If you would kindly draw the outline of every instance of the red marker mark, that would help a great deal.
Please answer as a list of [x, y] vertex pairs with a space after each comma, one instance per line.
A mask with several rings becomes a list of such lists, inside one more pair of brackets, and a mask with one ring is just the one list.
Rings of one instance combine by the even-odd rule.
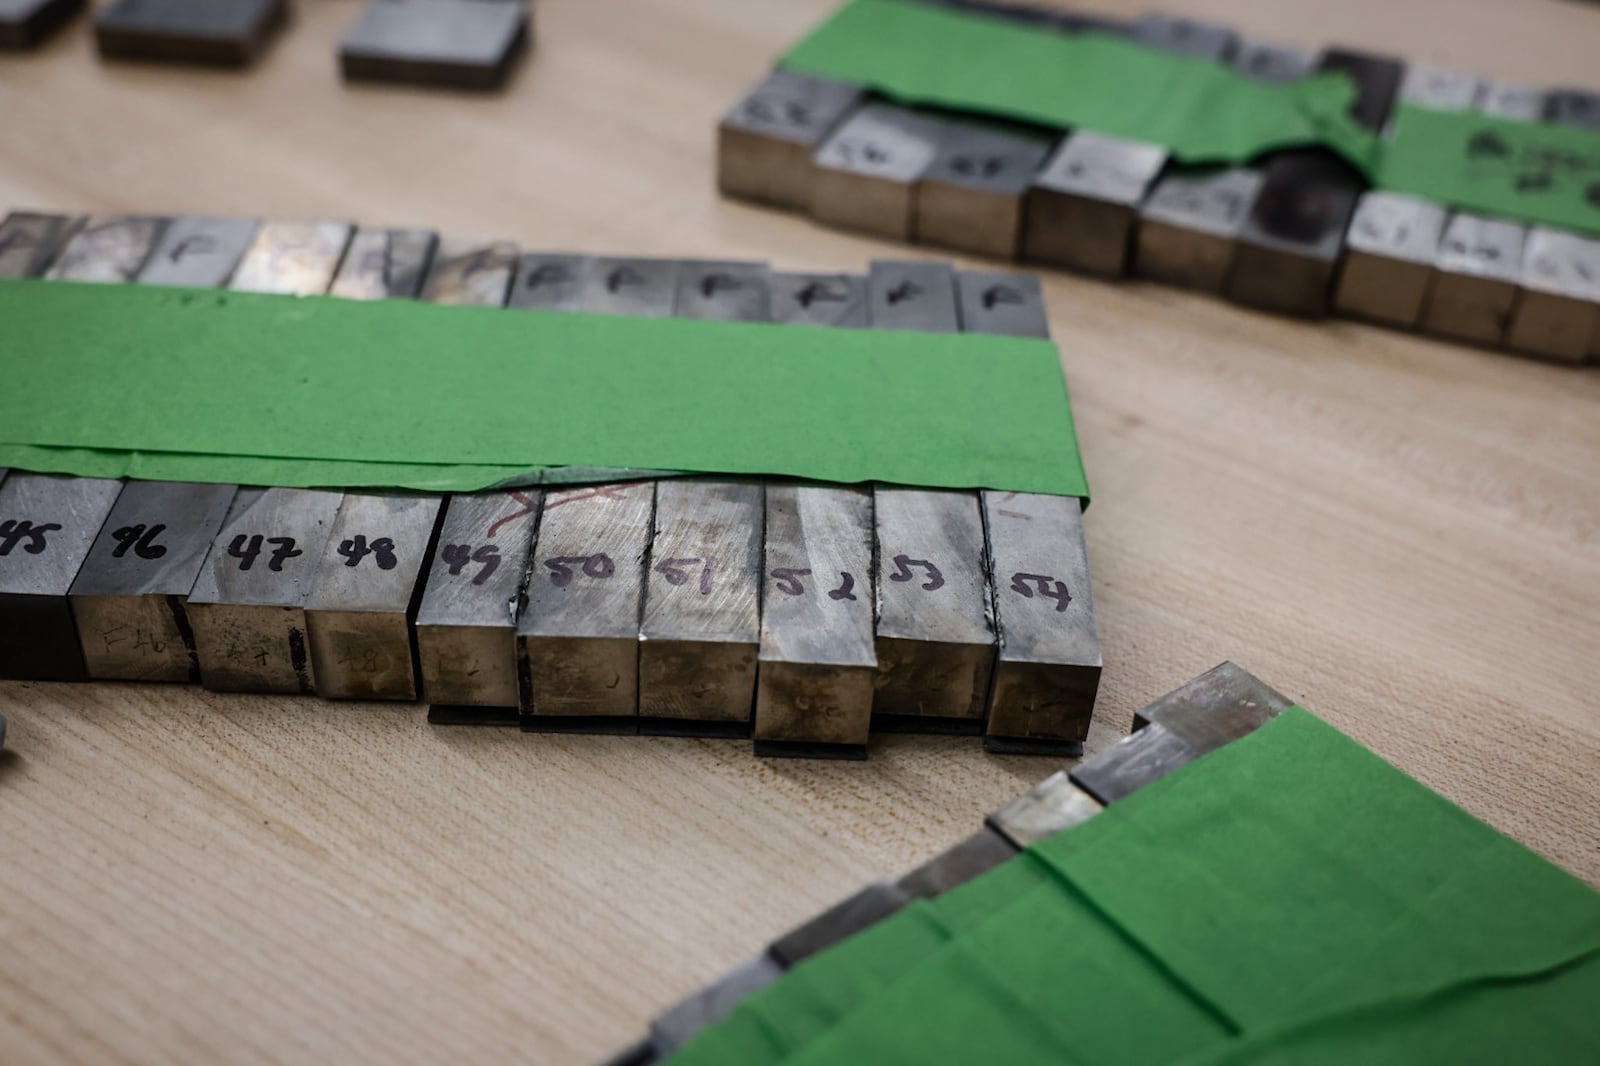
[[624, 499], [626, 488], [621, 486], [602, 486], [587, 491], [562, 497], [546, 504], [546, 510], [569, 503], [600, 497], [616, 500]]
[[995, 508], [998, 515], [1025, 520], [1031, 521], [1032, 516], [1022, 513], [1000, 508]]
[[486, 537], [493, 539], [497, 532], [502, 526], [532, 513], [537, 504], [524, 493], [517, 491], [511, 491], [506, 494], [523, 505], [523, 509], [510, 515], [504, 517], [491, 524], [486, 533]]

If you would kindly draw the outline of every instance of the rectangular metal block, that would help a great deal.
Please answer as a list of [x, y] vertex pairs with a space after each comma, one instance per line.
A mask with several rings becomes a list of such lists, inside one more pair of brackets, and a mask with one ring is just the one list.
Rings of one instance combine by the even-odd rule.
[[1405, 103], [1435, 110], [1450, 111], [1468, 111], [1475, 108], [1485, 88], [1485, 82], [1476, 75], [1467, 72], [1424, 64], [1412, 63], [1405, 71], [1398, 91], [1400, 100]]
[[1600, 92], [1576, 89], [1551, 90], [1546, 96], [1544, 117], [1551, 122], [1600, 132]]
[[949, 264], [921, 261], [875, 260], [870, 263], [867, 281], [867, 320], [872, 329], [926, 332], [957, 332], [960, 328], [955, 289], [955, 273]]
[[1343, 48], [1328, 48], [1320, 53], [1315, 68], [1318, 73], [1339, 72], [1348, 76], [1356, 83], [1357, 93], [1350, 110], [1351, 118], [1369, 130], [1380, 131], [1388, 122], [1404, 73], [1404, 63], [1392, 57]]
[[640, 258], [599, 258], [586, 259], [584, 275], [581, 282], [582, 303], [578, 310], [591, 313], [653, 317], [671, 317], [675, 308], [679, 262], [675, 260]]
[[776, 273], [769, 275], [769, 285], [771, 320], [776, 323], [843, 328], [865, 328], [867, 321], [866, 279], [861, 275], [831, 274]]
[[770, 322], [769, 271], [765, 264], [753, 262], [727, 262], [694, 260], [681, 263], [678, 271], [674, 310], [675, 317], [708, 320], [755, 322]]
[[1019, 252], [1026, 191], [1052, 148], [1051, 140], [1039, 133], [952, 122], [915, 190], [912, 235], [915, 241], [995, 258], [1015, 259]]
[[87, 0], [0, 0], [0, 49], [24, 49], [36, 46], [85, 8]]
[[440, 239], [421, 290], [421, 299], [426, 302], [447, 305], [499, 307], [504, 305], [518, 264], [519, 250], [515, 243], [502, 240], [474, 240], [447, 237]]
[[136, 277], [149, 257], [167, 223], [167, 219], [150, 216], [102, 215], [90, 217], [67, 242], [44, 276], [48, 279], [113, 283], [127, 282]]
[[578, 311], [583, 309], [584, 283], [588, 273], [588, 258], [579, 255], [544, 253], [530, 253], [523, 256], [507, 304], [510, 308], [561, 311]]
[[1028, 192], [1022, 249], [1023, 257], [1109, 277], [1120, 277], [1126, 272], [1139, 205], [1167, 161], [1167, 149], [1157, 145], [1120, 139], [1084, 131], [1069, 135], [1035, 178]]
[[1015, 857], [1019, 849], [1003, 836], [991, 828], [985, 827], [963, 841], [899, 878], [894, 884], [911, 899], [931, 899], [961, 885]]
[[782, 969], [769, 954], [764, 953], [743, 963], [658, 1016], [650, 1025], [651, 1044], [656, 1055], [663, 1056], [675, 1052], [705, 1028], [722, 1020], [747, 996], [772, 982], [782, 975]]
[[1282, 152], [1267, 162], [1261, 187], [1239, 236], [1226, 294], [1234, 302], [1281, 313], [1315, 317], [1326, 315], [1341, 247], [1363, 185], [1353, 170], [1333, 155], [1314, 150]]
[[0, 278], [32, 278], [42, 274], [83, 221], [80, 217], [33, 212], [11, 212], [0, 224]]
[[354, 228], [345, 222], [268, 222], [261, 225], [235, 272], [229, 287], [235, 291], [307, 296], [324, 294], [334, 279]]
[[99, 679], [198, 683], [200, 678], [198, 658], [187, 608], [188, 599], [236, 492], [236, 485], [135, 481], [125, 485], [71, 586], [70, 600], [89, 677]]
[[251, 219], [197, 216], [179, 216], [167, 226], [153, 253], [138, 274], [136, 281], [147, 284], [204, 288], [219, 287], [227, 283], [252, 240], [259, 224]]
[[1310, 54], [1295, 48], [1262, 41], [1248, 39], [1240, 42], [1231, 63], [1233, 70], [1252, 80], [1270, 84], [1290, 84], [1300, 80], [1313, 71], [1315, 63]]
[[754, 734], [756, 754], [865, 758], [877, 666], [873, 630], [872, 497], [868, 491], [846, 487], [775, 483], [767, 486], [764, 561], [766, 581], [763, 598]]
[[988, 826], [1020, 849], [1039, 843], [1062, 831], [1082, 823], [1100, 812], [1102, 805], [1071, 782], [1066, 772], [1058, 771], [986, 819]]
[[668, 478], [657, 483], [650, 556], [639, 636], [639, 711], [643, 733], [749, 736], [756, 684], [762, 576], [762, 539], [765, 499], [761, 483]]
[[346, 80], [373, 81], [445, 86], [470, 89], [496, 89], [505, 83], [519, 56], [527, 49], [531, 21], [529, 4], [514, 0], [371, 0], [343, 40], [340, 49], [341, 72]]
[[1361, 195], [1346, 234], [1346, 250], [1334, 298], [1334, 307], [1339, 313], [1409, 329], [1419, 325], [1434, 272], [1434, 266], [1449, 211], [1442, 206], [1406, 195], [1371, 189]]
[[525, 605], [518, 626], [518, 651], [523, 729], [636, 733], [638, 726], [639, 635], [645, 560], [651, 532], [653, 482], [632, 482], [545, 493]]
[[343, 498], [340, 493], [313, 490], [243, 488], [238, 491], [220, 533], [213, 542], [187, 605], [204, 687], [217, 691], [312, 694], [315, 687], [306, 633], [305, 602]]
[[1532, 354], [1575, 362], [1600, 352], [1600, 241], [1538, 226], [1531, 228], [1524, 245], [1520, 289], [1515, 302], [1506, 341], [1508, 347]]
[[932, 164], [948, 125], [940, 120], [886, 103], [868, 103], [857, 110], [815, 151], [811, 179], [811, 216], [818, 221], [855, 231], [908, 241], [913, 231], [916, 184]]
[[443, 717], [455, 722], [478, 720], [517, 725], [519, 699], [515, 629], [521, 608], [522, 585], [537, 526], [542, 492], [529, 489], [453, 495], [448, 502], [415, 623], [423, 695]]
[[1545, 91], [1537, 87], [1505, 82], [1491, 82], [1486, 86], [1477, 106], [1478, 112], [1500, 118], [1533, 121], [1542, 117], [1545, 106]]
[[416, 298], [420, 293], [423, 279], [432, 261], [439, 240], [432, 231], [417, 229], [396, 229], [361, 227], [355, 233], [330, 290], [330, 295], [349, 299], [372, 300], [390, 298]]
[[957, 287], [962, 331], [1024, 337], [1049, 338], [1049, 330], [1039, 278], [1030, 275], [963, 272], [957, 275]]
[[1435, 264], [1436, 273], [1424, 317], [1424, 329], [1430, 333], [1487, 346], [1499, 345], [1505, 335], [1521, 274], [1525, 226], [1464, 213], [1456, 213], [1447, 224]]
[[96, 17], [95, 34], [100, 56], [108, 58], [149, 60], [223, 66], [243, 66], [255, 59], [287, 20], [288, 0], [116, 0]]
[[772, 943], [767, 952], [777, 964], [786, 970], [864, 930], [895, 913], [911, 901], [909, 896], [892, 884], [878, 881], [836, 905]]
[[121, 481], [20, 473], [10, 473], [0, 484], [0, 679], [76, 681], [87, 677], [69, 599], [71, 586], [123, 487]]
[[1170, 285], [1218, 294], [1224, 290], [1239, 237], [1264, 179], [1261, 172], [1247, 169], [1201, 170], [1184, 167], [1161, 178], [1140, 210], [1134, 271], [1139, 275]]
[[[1232, 729], [1254, 721], [1257, 725], [1287, 709], [1294, 702], [1233, 662], [1225, 661], [1135, 712], [1133, 722], [1135, 732], [1156, 721], [1182, 725], [1180, 720], [1200, 715], [1209, 716]], [[1256, 726], [1228, 734], [1224, 740], [1236, 739]]]
[[991, 694], [985, 744], [988, 750], [1080, 754], [1093, 712], [1102, 665], [1079, 502], [1076, 498], [1031, 494], [984, 492], [981, 496], [993, 570], [996, 624], [999, 634], [999, 651]]
[[811, 203], [812, 155], [839, 123], [863, 101], [863, 93], [854, 87], [787, 71], [774, 71], [725, 115], [718, 126], [718, 185], [722, 194], [793, 209], [808, 210]]
[[1191, 58], [1226, 61], [1234, 54], [1240, 42], [1237, 34], [1227, 27], [1211, 23], [1159, 14], [1148, 14], [1134, 21], [1131, 36], [1133, 41], [1159, 51]]

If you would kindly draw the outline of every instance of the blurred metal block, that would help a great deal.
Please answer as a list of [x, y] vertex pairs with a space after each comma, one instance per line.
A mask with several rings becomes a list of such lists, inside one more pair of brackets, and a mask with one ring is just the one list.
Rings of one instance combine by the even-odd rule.
[[528, 253], [523, 256], [508, 301], [509, 308], [577, 312], [583, 308], [585, 280], [589, 270], [587, 258], [579, 255], [551, 253]]
[[1585, 90], [1566, 89], [1550, 91], [1546, 96], [1544, 116], [1548, 121], [1594, 131], [1600, 131], [1600, 93]]
[[341, 72], [346, 80], [403, 83], [471, 89], [494, 89], [503, 85], [526, 49], [531, 32], [531, 7], [519, 0], [372, 0], [346, 35], [340, 47]]
[[1600, 353], [1600, 241], [1538, 226], [1530, 229], [1524, 247], [1520, 286], [1506, 340], [1508, 347], [1532, 354], [1575, 362]]
[[289, 6], [286, 0], [116, 0], [95, 19], [96, 40], [101, 57], [242, 67], [256, 58], [287, 20]]
[[1237, 34], [1227, 27], [1211, 23], [1159, 14], [1147, 14], [1133, 22], [1131, 37], [1133, 41], [1159, 51], [1191, 58], [1226, 61], [1234, 54], [1240, 42]]
[[362, 227], [356, 231], [330, 290], [330, 295], [350, 299], [368, 300], [417, 297], [437, 247], [438, 237], [431, 231], [416, 229], [394, 229]]
[[1232, 662], [1226, 661], [1135, 712], [1132, 729], [1136, 732], [1158, 721], [1171, 723], [1174, 717], [1209, 716], [1229, 730], [1223, 740], [1236, 739], [1288, 708], [1294, 702]]
[[765, 264], [756, 262], [728, 262], [693, 260], [680, 263], [673, 309], [676, 317], [693, 319], [752, 322], [770, 322], [769, 271]]
[[1266, 42], [1246, 39], [1240, 42], [1232, 60], [1232, 66], [1235, 71], [1253, 80], [1269, 84], [1289, 84], [1300, 80], [1313, 71], [1314, 61], [1311, 55], [1298, 49]]
[[1348, 76], [1356, 83], [1357, 93], [1349, 114], [1360, 125], [1372, 131], [1381, 130], [1387, 124], [1405, 72], [1404, 63], [1392, 57], [1342, 48], [1328, 48], [1319, 55], [1316, 66], [1317, 73], [1336, 71]]
[[1532, 86], [1498, 82], [1491, 82], [1486, 86], [1478, 104], [1478, 110], [1483, 114], [1501, 118], [1528, 121], [1535, 121], [1542, 117], [1545, 105], [1545, 91]]
[[69, 597], [70, 588], [123, 487], [121, 481], [20, 473], [10, 473], [0, 484], [0, 679], [77, 681], [87, 677]]
[[258, 223], [250, 219], [192, 216], [179, 216], [170, 223], [135, 280], [145, 284], [207, 288], [219, 287], [226, 284], [253, 239]]
[[118, 497], [71, 586], [70, 600], [89, 677], [97, 679], [199, 683], [199, 664], [186, 604], [236, 493], [236, 485], [136, 481], [128, 483]]
[[163, 218], [147, 216], [104, 215], [91, 217], [67, 242], [44, 276], [48, 279], [112, 283], [128, 282], [137, 277], [168, 222]]
[[335, 277], [352, 234], [352, 225], [340, 222], [269, 222], [262, 223], [234, 274], [229, 288], [235, 291], [307, 296], [325, 293]]
[[1472, 73], [1424, 64], [1412, 64], [1405, 71], [1398, 91], [1400, 102], [1435, 110], [1450, 111], [1469, 111], [1475, 108], [1485, 89], [1485, 81]]
[[1166, 148], [1082, 131], [1067, 137], [1033, 182], [1028, 193], [1022, 250], [1023, 258], [1056, 264], [1107, 277], [1119, 277], [1126, 273], [1139, 206], [1167, 160]]
[[811, 203], [812, 156], [839, 123], [864, 100], [858, 88], [791, 72], [775, 71], [729, 111], [718, 127], [718, 182], [721, 193], [782, 207], [809, 210]]
[[873, 646], [872, 501], [870, 492], [844, 487], [775, 483], [767, 485], [764, 562], [767, 581], [763, 599], [754, 733], [756, 754], [865, 758], [877, 664]]
[[769, 954], [764, 953], [743, 963], [658, 1016], [651, 1024], [651, 1046], [656, 1055], [661, 1056], [675, 1052], [701, 1031], [725, 1018], [744, 998], [782, 976], [782, 969]]
[[1002, 835], [987, 826], [968, 838], [899, 878], [895, 883], [896, 887], [913, 899], [928, 899], [935, 898], [989, 871], [1016, 856], [1018, 848]]
[[1046, 137], [1037, 133], [999, 129], [952, 122], [915, 191], [913, 234], [916, 241], [995, 258], [1015, 259], [1019, 251], [1026, 191], [1053, 147]]
[[962, 331], [1024, 337], [1048, 338], [1049, 332], [1039, 280], [1036, 276], [989, 273], [962, 272], [956, 277]]
[[1363, 183], [1345, 163], [1330, 155], [1313, 150], [1280, 153], [1266, 165], [1262, 185], [1240, 234], [1226, 288], [1228, 297], [1236, 302], [1276, 312], [1314, 317], [1326, 314], [1343, 241]]
[[958, 332], [960, 325], [955, 295], [955, 275], [949, 264], [917, 261], [875, 260], [870, 264], [867, 282], [867, 322], [873, 329], [925, 332]]
[[847, 229], [902, 240], [912, 238], [916, 185], [935, 159], [948, 124], [919, 113], [885, 103], [868, 103], [856, 111], [816, 150], [811, 178], [811, 215], [816, 220]]
[[639, 624], [653, 502], [653, 482], [634, 482], [545, 493], [525, 605], [517, 629], [523, 729], [533, 731], [638, 732]]
[[592, 258], [587, 260], [581, 286], [583, 296], [580, 310], [593, 313], [650, 317], [671, 317], [676, 303], [677, 278], [680, 265], [676, 260], [640, 258]]
[[767, 952], [778, 965], [787, 970], [862, 931], [895, 913], [911, 901], [909, 896], [894, 885], [878, 881], [836, 905], [772, 943]]
[[343, 497], [337, 492], [279, 488], [238, 490], [223, 527], [211, 546], [187, 605], [204, 687], [218, 691], [312, 694], [316, 690], [306, 632], [305, 603]]
[[0, 49], [25, 49], [35, 47], [85, 8], [86, 0], [0, 0]]
[[1224, 290], [1240, 234], [1264, 179], [1258, 171], [1242, 169], [1199, 171], [1184, 168], [1162, 177], [1140, 210], [1135, 273], [1166, 284], [1218, 294]]
[[1442, 206], [1401, 194], [1370, 189], [1359, 200], [1346, 237], [1346, 251], [1334, 299], [1335, 309], [1340, 313], [1409, 329], [1418, 326], [1425, 306], [1448, 213]]
[[1519, 225], [1458, 212], [1447, 224], [1436, 262], [1436, 273], [1424, 319], [1425, 331], [1458, 340], [1489, 346], [1499, 345], [1505, 334], [1521, 275], [1526, 228]]
[[82, 223], [79, 217], [31, 212], [11, 212], [0, 224], [0, 278], [27, 278], [39, 276], [56, 257], [61, 249]]
[[1071, 782], [1065, 771], [1058, 771], [988, 817], [987, 824], [1019, 849], [1039, 843], [1062, 831], [1082, 823], [1100, 812], [1102, 805]]
[[866, 278], [858, 275], [773, 273], [769, 279], [772, 321], [787, 324], [846, 328], [864, 328], [867, 323]]
[[[504, 305], [518, 264], [519, 250], [515, 243], [502, 240], [473, 240], [445, 237], [440, 240], [421, 290], [421, 298], [424, 302], [446, 305], [499, 307]], [[468, 0], [474, 4], [483, 4], [486, 0]]]

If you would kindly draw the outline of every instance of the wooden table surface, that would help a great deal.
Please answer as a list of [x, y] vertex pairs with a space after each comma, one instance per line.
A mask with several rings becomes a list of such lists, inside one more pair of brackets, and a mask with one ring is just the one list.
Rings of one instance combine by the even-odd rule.
[[[745, 742], [522, 735], [514, 731], [428, 728], [418, 707], [211, 694], [193, 688], [2, 683], [11, 752], [0, 763], [0, 1058], [8, 1063], [589, 1062], [636, 1038], [651, 1015], [870, 878], [899, 873], [976, 828], [982, 815], [1058, 767], [1054, 760], [985, 756], [969, 738], [886, 738], [864, 764], [755, 760]], [[1593, 884], [1600, 872], [1600, 369], [1577, 371], [1340, 322], [1300, 325], [1159, 287], [1052, 275], [1045, 281], [1096, 499], [1086, 518], [1106, 662], [1091, 751], [1127, 733], [1134, 709], [1225, 658], [1238, 661], [1398, 766]], [[714, 121], [832, 2], [539, 0], [537, 51], [501, 96], [342, 86], [334, 49], [360, 1], [301, 2], [293, 27], [250, 73], [100, 64], [83, 20], [35, 55], [0, 58], [0, 207], [342, 217], [520, 240], [527, 248], [767, 259], [788, 269], [862, 269], [870, 258], [917, 253], [717, 199], [713, 186]], [[1168, 6], [1301, 46], [1340, 42], [1543, 84], [1594, 81], [1600, 8], [1552, 1], [1171, 2]], [[1103, 0], [1098, 8], [1129, 16], [1143, 5]]]

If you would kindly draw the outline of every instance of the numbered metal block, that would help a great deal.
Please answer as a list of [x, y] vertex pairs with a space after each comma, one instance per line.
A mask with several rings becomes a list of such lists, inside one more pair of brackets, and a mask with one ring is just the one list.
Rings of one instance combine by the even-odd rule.
[[414, 298], [418, 296], [438, 243], [438, 238], [433, 232], [419, 229], [393, 229], [362, 227], [353, 236], [329, 293], [340, 298], [367, 300], [391, 298]]
[[1566, 89], [1552, 91], [1546, 96], [1544, 115], [1549, 121], [1600, 132], [1600, 93], [1584, 90]]
[[965, 840], [899, 878], [894, 885], [912, 899], [932, 899], [993, 869], [1017, 855], [1018, 848], [991, 828], [986, 827]]
[[1312, 55], [1294, 48], [1256, 40], [1245, 40], [1240, 42], [1232, 61], [1232, 69], [1249, 79], [1269, 84], [1289, 84], [1300, 80], [1312, 72], [1315, 64]]
[[86, 5], [85, 0], [0, 0], [0, 49], [27, 49], [38, 45], [67, 21], [82, 11]]
[[1080, 501], [1072, 497], [986, 492], [981, 495], [993, 569], [996, 624], [999, 634], [999, 652], [994, 674], [985, 739], [988, 751], [1080, 755], [1093, 712], [1102, 663], [1082, 527]]
[[754, 262], [688, 261], [680, 264], [673, 312], [680, 318], [751, 322], [771, 321], [771, 302], [769, 290], [769, 270], [765, 264]]
[[238, 490], [220, 533], [213, 542], [187, 605], [204, 687], [217, 691], [311, 694], [316, 690], [306, 628], [305, 602], [342, 501], [341, 493], [284, 488]]
[[812, 156], [838, 124], [864, 100], [858, 88], [791, 72], [777, 70], [730, 110], [718, 127], [718, 183], [721, 193], [777, 206], [806, 210], [811, 204]]
[[496, 89], [504, 84], [529, 42], [531, 17], [529, 5], [518, 0], [372, 0], [343, 40], [340, 50], [341, 71], [345, 80], [405, 83], [472, 89]]
[[67, 242], [44, 276], [48, 279], [110, 283], [129, 282], [137, 276], [152, 252], [167, 223], [166, 219], [148, 216], [93, 216]]
[[[446, 237], [439, 242], [421, 291], [421, 299], [430, 303], [450, 305], [499, 307], [504, 305], [519, 262], [519, 249], [514, 242], [457, 239]], [[473, 4], [483, 4], [484, 0], [466, 0]]]
[[137, 281], [148, 284], [202, 288], [219, 287], [227, 283], [250, 244], [259, 224], [255, 220], [182, 215], [169, 224], [153, 252], [137, 275]]
[[1259, 171], [1235, 168], [1222, 171], [1183, 169], [1162, 177], [1140, 210], [1134, 272], [1162, 283], [1218, 294], [1224, 290], [1240, 235], [1264, 179]]
[[675, 260], [640, 258], [601, 258], [588, 259], [581, 284], [582, 300], [580, 310], [591, 313], [653, 317], [671, 317], [675, 308], [679, 262]]
[[1435, 263], [1436, 274], [1424, 318], [1425, 331], [1465, 342], [1491, 346], [1499, 345], [1505, 334], [1521, 275], [1526, 228], [1516, 224], [1458, 212], [1448, 222]]
[[702, 1030], [721, 1021], [748, 995], [771, 983], [783, 974], [782, 967], [768, 954], [764, 953], [736, 967], [720, 979], [706, 986], [657, 1017], [650, 1026], [650, 1061], [673, 1054]]
[[1511, 83], [1491, 82], [1485, 88], [1476, 107], [1481, 114], [1502, 118], [1534, 122], [1543, 116], [1545, 105], [1545, 91], [1536, 87]]
[[135, 481], [124, 487], [71, 586], [70, 600], [89, 677], [97, 679], [199, 683], [199, 663], [187, 605], [211, 546], [225, 519], [237, 489], [231, 485]]
[[522, 603], [522, 585], [537, 526], [542, 494], [535, 489], [453, 495], [448, 501], [435, 552], [416, 617], [415, 628], [423, 694], [430, 704], [429, 721], [438, 724], [515, 724], [519, 722], [516, 629]]
[[1532, 354], [1575, 362], [1600, 352], [1600, 241], [1542, 227], [1531, 228], [1524, 246], [1520, 288], [1513, 311], [1506, 340], [1508, 347]]
[[1138, 208], [1166, 162], [1167, 150], [1157, 145], [1081, 132], [1068, 136], [1034, 181], [1028, 193], [1022, 250], [1023, 257], [1109, 277], [1120, 277], [1127, 271]]
[[71, 585], [123, 487], [119, 481], [12, 472], [0, 484], [0, 679], [77, 681], [87, 677], [69, 598]]
[[786, 970], [864, 930], [895, 913], [911, 902], [911, 897], [893, 884], [878, 881], [812, 919], [774, 942], [768, 948], [767, 954], [781, 967]]
[[1227, 296], [1236, 302], [1281, 313], [1317, 317], [1326, 314], [1343, 241], [1363, 185], [1357, 174], [1333, 155], [1313, 150], [1286, 152], [1273, 157], [1265, 168], [1262, 185], [1240, 234], [1226, 288]]
[[[1133, 729], [1136, 733], [1156, 721], [1171, 722], [1171, 716], [1199, 714], [1218, 717], [1237, 724], [1254, 722], [1258, 725], [1286, 710], [1293, 702], [1231, 661], [1226, 661], [1134, 713]], [[1247, 729], [1235, 729], [1232, 740], [1253, 730], [1254, 724]], [[1232, 716], [1237, 710], [1242, 716]]]
[[1405, 103], [1435, 110], [1450, 111], [1469, 111], [1475, 108], [1485, 88], [1485, 82], [1477, 76], [1466, 72], [1424, 64], [1413, 64], [1405, 70], [1398, 92], [1400, 100]]
[[0, 224], [0, 278], [27, 278], [40, 276], [84, 220], [76, 217], [32, 212], [11, 212]]
[[873, 630], [872, 494], [853, 488], [796, 484], [769, 484], [766, 495], [765, 552], [766, 582], [763, 599], [754, 733], [756, 754], [865, 759], [877, 667]]
[[933, 162], [948, 127], [943, 121], [886, 103], [869, 103], [854, 112], [816, 151], [811, 179], [811, 212], [813, 219], [846, 229], [908, 241], [913, 232], [916, 185]]
[[962, 329], [966, 332], [1041, 338], [1048, 338], [1049, 331], [1039, 279], [1035, 276], [963, 272], [956, 277]]
[[1102, 810], [1102, 804], [1072, 783], [1065, 771], [1058, 771], [1004, 807], [990, 815], [986, 821], [989, 827], [1020, 849], [1039, 843], [1094, 816]]
[[923, 332], [956, 332], [960, 329], [955, 290], [955, 274], [948, 263], [876, 260], [870, 264], [867, 285], [868, 321], [872, 329]]
[[101, 57], [242, 67], [257, 57], [288, 19], [287, 0], [115, 0], [95, 21], [96, 42]]
[[639, 640], [639, 711], [641, 732], [686, 735], [749, 736], [755, 694], [760, 624], [764, 490], [759, 483], [667, 479], [657, 483], [653, 533]]
[[864, 328], [867, 323], [866, 279], [860, 275], [777, 273], [770, 275], [769, 286], [772, 321], [785, 324], [848, 328]]
[[336, 274], [353, 231], [351, 224], [340, 222], [266, 222], [261, 225], [234, 274], [229, 287], [236, 291], [308, 296], [326, 293]]
[[561, 311], [578, 311], [583, 309], [584, 280], [589, 276], [588, 258], [570, 254], [530, 253], [523, 256], [508, 299], [509, 308]]
[[1220, 25], [1159, 14], [1147, 14], [1133, 22], [1131, 36], [1133, 41], [1159, 51], [1192, 58], [1225, 61], [1234, 54], [1239, 44], [1239, 37], [1233, 30]]
[[634, 482], [546, 493], [527, 588], [526, 604], [518, 624], [518, 652], [524, 730], [637, 733], [640, 616], [653, 501], [653, 482]]
[[1369, 189], [1360, 197], [1346, 236], [1346, 250], [1333, 304], [1338, 312], [1403, 328], [1415, 328], [1421, 319], [1448, 213], [1442, 206], [1397, 193]]
[[1015, 259], [1019, 251], [1026, 191], [1052, 148], [1049, 139], [1037, 133], [952, 123], [915, 191], [913, 235], [916, 241], [996, 258]]
[[419, 689], [412, 645], [412, 624], [422, 590], [419, 580], [430, 561], [443, 500], [436, 496], [387, 496], [347, 493], [325, 547], [304, 608], [317, 694], [325, 698], [415, 700]]
[[1372, 131], [1381, 130], [1387, 124], [1404, 75], [1404, 63], [1391, 57], [1342, 48], [1329, 48], [1320, 53], [1316, 66], [1317, 73], [1336, 72], [1345, 74], [1356, 83], [1357, 93], [1350, 110], [1351, 117], [1360, 125]]

